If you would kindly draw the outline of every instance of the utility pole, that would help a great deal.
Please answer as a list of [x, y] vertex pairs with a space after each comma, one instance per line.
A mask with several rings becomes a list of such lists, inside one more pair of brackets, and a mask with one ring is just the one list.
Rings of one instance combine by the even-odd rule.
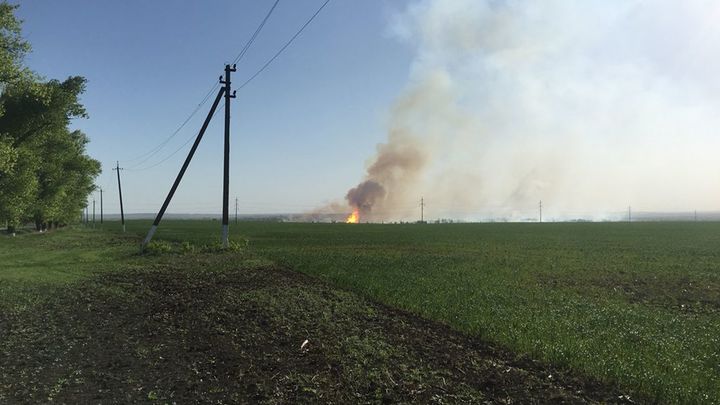
[[162, 218], [192, 158], [209, 124], [226, 89], [224, 86], [220, 88], [207, 116], [178, 174], [168, 194], [142, 244], [141, 249], [145, 248], [152, 238], [157, 229]]
[[89, 221], [89, 218], [88, 205], [86, 205], [85, 210], [85, 223], [86, 227]]
[[423, 223], [424, 221], [424, 205], [425, 207], [424, 201], [424, 197], [421, 197], [420, 205], [421, 211], [421, 218], [420, 222]]
[[93, 201], [93, 205], [92, 203], [93, 208], [92, 213], [92, 223], [94, 229], [95, 227], [95, 204], [96, 202], [94, 198]]
[[118, 188], [119, 192], [120, 207], [121, 215], [121, 222], [124, 233], [126, 230], [124, 216], [123, 203], [121, 186], [120, 175], [120, 170], [124, 169], [119, 167], [119, 161], [117, 161], [116, 164], [116, 168], [111, 169], [117, 171]]
[[103, 224], [103, 189], [101, 188], [99, 188], [100, 194], [100, 224]]
[[628, 222], [631, 223], [632, 221], [632, 217], [631, 206], [628, 206]]
[[542, 223], [542, 202], [540, 199], [539, 204], [539, 222]]
[[236, 196], [235, 201], [235, 224], [237, 224], [238, 220], [238, 199]]
[[224, 160], [223, 183], [223, 206], [222, 229], [222, 244], [223, 248], [227, 248], [229, 243], [228, 239], [229, 233], [228, 217], [229, 189], [229, 166], [230, 144], [230, 107], [231, 99], [235, 97], [235, 93], [231, 93], [231, 73], [236, 71], [235, 65], [231, 66], [229, 64], [225, 66], [225, 79], [219, 82], [224, 85], [225, 109], [224, 138]]
[[695, 210], [694, 213], [694, 221], [697, 222], [697, 210]]

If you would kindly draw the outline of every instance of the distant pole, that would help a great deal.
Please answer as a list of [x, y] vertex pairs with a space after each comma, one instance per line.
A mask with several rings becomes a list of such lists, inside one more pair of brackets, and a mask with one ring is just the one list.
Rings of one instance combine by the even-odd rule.
[[93, 229], [95, 226], [95, 221], [95, 204], [96, 202], [94, 198], [92, 204], [93, 208], [92, 213], [92, 219]]
[[236, 196], [235, 201], [235, 224], [237, 224], [238, 220], [238, 199]]
[[99, 189], [100, 193], [100, 223], [103, 224], [103, 192], [102, 188]]
[[235, 93], [231, 93], [231, 73], [236, 71], [235, 65], [231, 66], [229, 64], [225, 66], [225, 79], [220, 81], [224, 85], [225, 107], [224, 140], [224, 160], [223, 183], [223, 205], [222, 228], [222, 244], [223, 248], [227, 248], [229, 243], [228, 240], [229, 232], [228, 217], [229, 211], [228, 207], [229, 201], [229, 181], [230, 133], [230, 107], [231, 99], [235, 97]]
[[540, 199], [539, 204], [539, 222], [542, 223], [542, 202]]
[[697, 210], [695, 210], [694, 213], [694, 221], [697, 222]]
[[631, 223], [632, 221], [632, 215], [631, 206], [628, 206], [628, 222]]
[[119, 192], [120, 207], [121, 215], [121, 222], [124, 233], [126, 229], [124, 218], [123, 202], [120, 175], [120, 170], [124, 169], [119, 167], [119, 161], [117, 161], [116, 164], [116, 168], [111, 169], [117, 171], [118, 188]]
[[421, 211], [421, 223], [425, 222], [424, 221], [424, 205], [425, 207], [424, 201], [424, 197], [421, 197], [420, 205]]
[[87, 205], [86, 204], [85, 211], [85, 224], [87, 225], [89, 221], [89, 210]]

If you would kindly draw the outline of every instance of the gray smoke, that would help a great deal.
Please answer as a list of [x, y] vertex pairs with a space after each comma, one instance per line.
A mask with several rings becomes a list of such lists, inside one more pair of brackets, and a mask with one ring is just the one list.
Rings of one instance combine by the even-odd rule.
[[433, 144], [431, 140], [442, 131], [436, 124], [435, 120], [450, 121], [455, 120], [447, 110], [452, 103], [447, 94], [447, 79], [441, 75], [431, 75], [421, 82], [415, 83], [398, 100], [392, 110], [388, 141], [377, 146], [377, 152], [366, 172], [365, 179], [347, 193], [346, 199], [351, 207], [359, 209], [363, 220], [376, 220], [390, 218], [404, 218], [415, 210], [406, 203], [421, 198], [414, 194], [422, 180], [422, 174], [426, 171], [431, 160]]
[[424, 0], [413, 3], [391, 23], [392, 34], [417, 50], [408, 86], [391, 111], [387, 141], [379, 146], [360, 184], [347, 192], [347, 203], [370, 215], [371, 219], [415, 219], [418, 215], [417, 201], [424, 195], [430, 217], [447, 216], [470, 219], [494, 216], [520, 219], [535, 215], [538, 201], [543, 199], [547, 217], [609, 218], [631, 204], [639, 210], [715, 210], [720, 199], [720, 161], [715, 156], [720, 147], [720, 114], [720, 48], [711, 45], [720, 40], [720, 4], [709, 0], [658, 0], [651, 2], [628, 0], [547, 1], [521, 0], [502, 2], [491, 0]]
[[390, 205], [395, 201], [405, 195], [404, 191], [415, 185], [417, 175], [423, 168], [427, 160], [418, 140], [404, 134], [401, 129], [395, 128], [391, 134], [388, 143], [379, 145], [377, 154], [374, 161], [367, 170], [366, 179], [357, 186], [348, 191], [346, 198], [350, 206], [359, 210], [363, 219], [383, 218], [388, 213], [384, 212], [373, 211], [374, 207], [381, 208]]
[[385, 188], [374, 180], [366, 180], [358, 185], [358, 186], [349, 190], [346, 196], [346, 199], [351, 207], [357, 208], [361, 213], [366, 214], [370, 212], [377, 201], [383, 198], [386, 194]]

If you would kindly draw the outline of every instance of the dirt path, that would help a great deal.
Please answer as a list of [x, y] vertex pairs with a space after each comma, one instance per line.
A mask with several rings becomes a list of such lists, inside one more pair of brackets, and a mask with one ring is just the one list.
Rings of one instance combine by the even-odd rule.
[[238, 269], [229, 256], [190, 257], [150, 268], [137, 268], [119, 273], [104, 274], [46, 297], [35, 307], [0, 314], [0, 403], [126, 403], [130, 402], [275, 403], [549, 403], [624, 402], [624, 398], [614, 387], [574, 376], [516, 356], [453, 331], [448, 328], [372, 302], [291, 271], [269, 267], [248, 266]]

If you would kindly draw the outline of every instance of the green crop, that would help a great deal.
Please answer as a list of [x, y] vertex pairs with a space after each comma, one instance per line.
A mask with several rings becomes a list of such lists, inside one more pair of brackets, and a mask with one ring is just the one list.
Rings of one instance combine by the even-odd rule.
[[[516, 351], [620, 386], [652, 400], [677, 403], [720, 402], [720, 223], [596, 223], [385, 225], [310, 224], [243, 222], [231, 226], [231, 237], [254, 262], [275, 263], [325, 280], [335, 285], [450, 326], [458, 330]], [[140, 239], [149, 226], [149, 221], [130, 221], [124, 237], [116, 223], [106, 222], [104, 230], [76, 230], [23, 250], [23, 239], [42, 235], [0, 240], [0, 289], [7, 297], [23, 283], [51, 283], [85, 277], [89, 272], [113, 268], [113, 260], [136, 263], [151, 259], [138, 253]], [[172, 255], [194, 254], [195, 247], [213, 246], [219, 242], [220, 226], [217, 221], [163, 221], [156, 236], [159, 243], [173, 246]], [[104, 239], [81, 257], [67, 257], [61, 246], [74, 243], [74, 234], [100, 231], [114, 235], [110, 247]], [[60, 271], [55, 263], [74, 263], [73, 271]]]

